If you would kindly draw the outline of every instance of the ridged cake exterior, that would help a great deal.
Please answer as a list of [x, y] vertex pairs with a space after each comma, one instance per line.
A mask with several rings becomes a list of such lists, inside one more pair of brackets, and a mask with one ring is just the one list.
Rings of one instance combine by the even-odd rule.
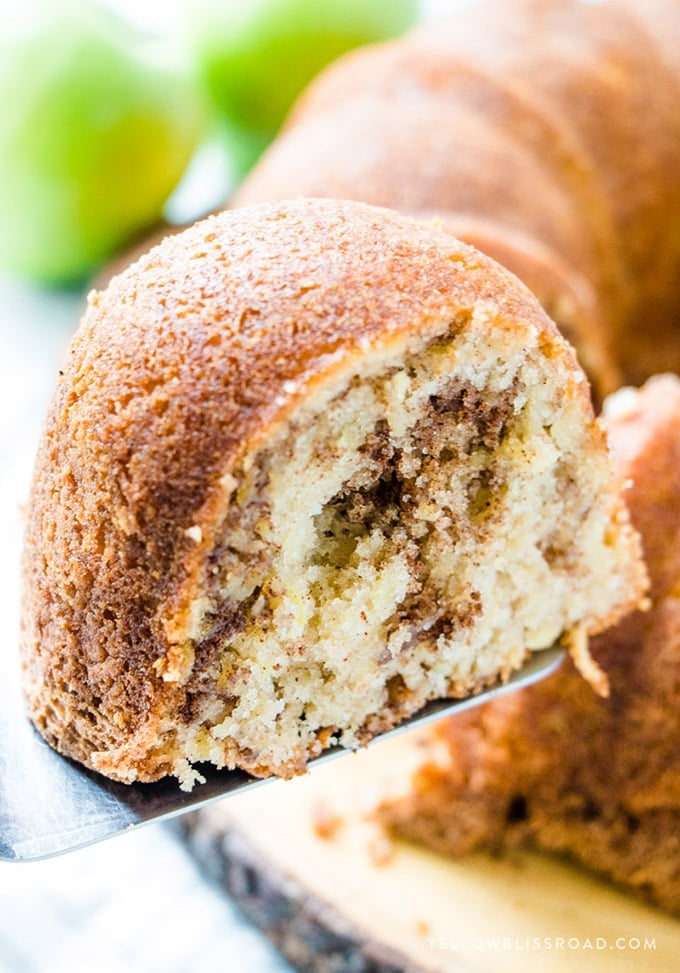
[[236, 193], [235, 206], [300, 195], [355, 199], [413, 214], [436, 215], [450, 232], [498, 260], [528, 285], [574, 345], [599, 394], [610, 392], [625, 380], [636, 384], [657, 371], [679, 370], [680, 266], [680, 5], [673, 0], [480, 0], [457, 9], [448, 21], [425, 24], [396, 41], [353, 52], [328, 68], [301, 98], [280, 135]]

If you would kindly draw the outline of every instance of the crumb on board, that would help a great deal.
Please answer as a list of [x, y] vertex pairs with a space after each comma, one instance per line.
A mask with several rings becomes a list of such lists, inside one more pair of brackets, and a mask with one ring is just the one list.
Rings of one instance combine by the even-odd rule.
[[316, 836], [322, 840], [331, 840], [337, 833], [342, 826], [344, 820], [342, 816], [326, 802], [322, 801], [315, 801], [311, 807], [311, 818], [312, 828]]

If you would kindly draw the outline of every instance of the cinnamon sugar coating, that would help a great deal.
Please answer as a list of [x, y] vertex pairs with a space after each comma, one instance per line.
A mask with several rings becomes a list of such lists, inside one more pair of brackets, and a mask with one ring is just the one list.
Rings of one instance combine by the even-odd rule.
[[448, 21], [426, 23], [395, 41], [350, 53], [328, 68], [300, 99], [282, 132], [236, 194], [236, 206], [302, 194], [356, 199], [414, 214], [438, 215], [451, 232], [503, 263], [528, 285], [575, 346], [598, 392], [607, 394], [624, 381], [638, 383], [658, 370], [680, 371], [678, 339], [680, 255], [680, 116], [680, 8], [674, 0], [482, 0], [456, 10]]
[[92, 296], [61, 376], [40, 447], [28, 512], [22, 640], [25, 691], [35, 724], [55, 748], [119, 780], [151, 780], [172, 773], [190, 788], [202, 762], [286, 776], [302, 771], [308, 758], [335, 741], [353, 747], [438, 694], [467, 694], [519, 666], [527, 652], [606, 625], [639, 600], [644, 574], [584, 378], [569, 348], [529, 293], [503, 269], [448, 235], [386, 211], [352, 203], [304, 200], [223, 213], [165, 241]]

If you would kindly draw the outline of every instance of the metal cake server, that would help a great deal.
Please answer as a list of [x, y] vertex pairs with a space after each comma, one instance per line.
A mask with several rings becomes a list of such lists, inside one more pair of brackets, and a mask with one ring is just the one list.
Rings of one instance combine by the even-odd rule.
[[[186, 793], [181, 791], [175, 779], [167, 779], [151, 784], [122, 784], [111, 781], [57, 754], [42, 739], [28, 721], [15, 681], [3, 679], [0, 685], [0, 859], [17, 862], [35, 861], [77, 849], [156, 820], [169, 818], [198, 808], [211, 802], [275, 780], [254, 778], [241, 771], [219, 771], [209, 767], [200, 767], [207, 782]], [[494, 686], [473, 697], [433, 701], [411, 718], [376, 738], [375, 742], [403, 731], [457, 713], [532, 684], [557, 670], [566, 654], [563, 649], [553, 648], [532, 654], [528, 661], [507, 683]], [[336, 746], [309, 762], [315, 764], [351, 751]]]

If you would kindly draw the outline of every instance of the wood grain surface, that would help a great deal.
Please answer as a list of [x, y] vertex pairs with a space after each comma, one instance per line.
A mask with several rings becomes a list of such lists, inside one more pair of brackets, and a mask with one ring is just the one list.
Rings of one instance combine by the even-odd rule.
[[305, 778], [278, 783], [206, 808], [182, 822], [188, 844], [203, 868], [236, 899], [248, 916], [266, 932], [298, 970], [314, 973], [397, 973], [537, 973], [566, 971], [660, 973], [678, 970], [680, 922], [644, 905], [565, 862], [525, 853], [496, 858], [479, 855], [459, 861], [447, 860], [416, 847], [388, 840], [369, 815], [380, 791], [404, 776], [414, 752], [413, 739], [405, 736], [317, 768]]

